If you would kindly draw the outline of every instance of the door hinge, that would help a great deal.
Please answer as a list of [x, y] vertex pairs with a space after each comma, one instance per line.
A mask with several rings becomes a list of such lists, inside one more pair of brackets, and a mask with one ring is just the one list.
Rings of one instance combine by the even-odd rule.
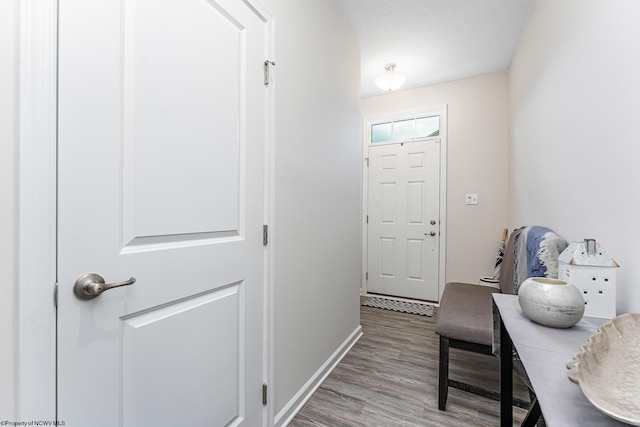
[[368, 225], [369, 219], [368, 214], [366, 217], [366, 222]]
[[366, 272], [365, 279], [368, 280], [368, 272]]
[[369, 158], [365, 158], [366, 162], [366, 166], [369, 167]]
[[266, 246], [268, 245], [268, 225], [263, 225], [263, 245]]
[[262, 403], [263, 405], [267, 405], [267, 385], [265, 382], [262, 387]]
[[57, 310], [58, 306], [58, 286], [59, 288], [57, 281], [54, 286], [54, 306]]
[[265, 60], [264, 63], [264, 85], [267, 86], [270, 84], [270, 66], [275, 66], [275, 62], [267, 60]]

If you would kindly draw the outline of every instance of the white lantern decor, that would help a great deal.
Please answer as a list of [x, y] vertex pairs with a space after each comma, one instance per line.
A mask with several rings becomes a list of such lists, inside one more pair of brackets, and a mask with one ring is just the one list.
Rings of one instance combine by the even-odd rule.
[[594, 239], [584, 239], [584, 242], [575, 242], [569, 245], [558, 258], [559, 275], [558, 279], [571, 283], [581, 291], [585, 304], [584, 316], [589, 316], [605, 318], [612, 318], [616, 316], [616, 269], [620, 266], [600, 246]]

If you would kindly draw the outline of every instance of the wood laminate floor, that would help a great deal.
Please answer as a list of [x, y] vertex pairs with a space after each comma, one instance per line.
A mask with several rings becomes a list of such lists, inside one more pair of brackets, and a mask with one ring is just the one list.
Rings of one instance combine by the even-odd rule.
[[[348, 427], [363, 426], [370, 427], [417, 426], [499, 426], [499, 402], [450, 388], [446, 411], [439, 411], [437, 406], [438, 384], [438, 350], [439, 338], [434, 332], [436, 316], [426, 317], [361, 306], [361, 323], [364, 334], [292, 421], [290, 427]], [[451, 348], [450, 353], [450, 378], [498, 391], [498, 359]], [[514, 383], [514, 395], [528, 402], [528, 394], [525, 386], [516, 379]], [[514, 425], [520, 425], [527, 411], [514, 407]]]

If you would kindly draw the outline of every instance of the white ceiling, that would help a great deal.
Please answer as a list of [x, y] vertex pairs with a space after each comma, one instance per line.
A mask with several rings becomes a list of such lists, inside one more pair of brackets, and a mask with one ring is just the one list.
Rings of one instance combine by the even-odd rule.
[[531, 0], [338, 0], [359, 36], [361, 48], [361, 96], [365, 97], [383, 94], [374, 84], [375, 78], [384, 72], [384, 64], [391, 62], [397, 63], [396, 72], [407, 76], [407, 81], [401, 89], [407, 89], [504, 70], [509, 67], [521, 27], [528, 11]]

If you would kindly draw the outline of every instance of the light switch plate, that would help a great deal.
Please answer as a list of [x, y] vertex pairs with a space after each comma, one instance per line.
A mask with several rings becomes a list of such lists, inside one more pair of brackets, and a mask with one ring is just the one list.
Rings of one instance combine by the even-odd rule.
[[466, 194], [466, 205], [477, 205], [478, 203], [478, 196], [475, 192], [474, 194]]

